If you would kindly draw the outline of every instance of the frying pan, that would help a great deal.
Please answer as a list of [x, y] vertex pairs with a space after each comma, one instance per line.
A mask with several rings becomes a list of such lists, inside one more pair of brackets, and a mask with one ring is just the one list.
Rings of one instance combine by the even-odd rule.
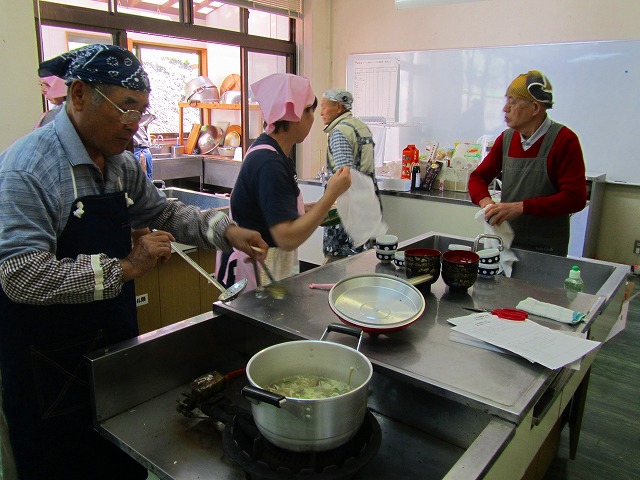
[[425, 300], [421, 293], [412, 283], [417, 283], [428, 280], [431, 276], [416, 277], [407, 281], [395, 276], [382, 274], [363, 274], [346, 278], [335, 284], [329, 292], [329, 305], [333, 312], [345, 323], [359, 328], [368, 333], [387, 333], [403, 329], [418, 319], [425, 309]]

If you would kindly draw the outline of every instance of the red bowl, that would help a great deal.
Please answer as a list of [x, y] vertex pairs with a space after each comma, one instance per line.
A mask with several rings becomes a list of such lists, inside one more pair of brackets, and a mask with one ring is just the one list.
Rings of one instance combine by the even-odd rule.
[[443, 253], [443, 260], [454, 263], [459, 264], [465, 264], [478, 263], [480, 259], [479, 255], [475, 252], [459, 250], [451, 250]]

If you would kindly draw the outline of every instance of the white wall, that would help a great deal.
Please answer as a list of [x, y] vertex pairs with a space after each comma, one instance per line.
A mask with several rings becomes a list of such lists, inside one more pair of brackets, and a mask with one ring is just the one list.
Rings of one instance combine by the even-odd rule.
[[37, 73], [38, 61], [33, 8], [32, 2], [28, 1], [0, 0], [0, 63], [3, 67], [2, 80], [2, 87], [0, 91], [0, 103], [3, 107], [3, 114], [0, 123], [0, 153], [18, 138], [32, 130], [42, 112], [42, 96], [40, 92], [39, 81]]
[[[304, 42], [304, 53], [321, 52], [327, 47], [331, 52], [330, 59], [322, 65], [314, 64], [314, 69], [331, 69], [330, 80], [333, 86], [344, 86], [346, 82], [346, 59], [349, 54], [362, 53], [549, 43], [598, 40], [639, 39], [640, 0], [539, 0], [533, 3], [526, 0], [495, 0], [411, 9], [396, 10], [394, 0], [306, 0], [305, 5], [305, 20], [309, 9], [326, 8], [330, 3], [330, 36], [314, 35], [311, 43]], [[619, 189], [612, 185], [606, 189], [603, 219], [601, 223], [597, 253], [600, 259], [630, 264], [639, 260], [632, 251], [633, 241], [640, 238], [640, 188]], [[325, 146], [321, 142], [326, 140], [312, 132], [307, 149], [312, 152]], [[306, 159], [307, 171], [317, 171], [319, 167], [314, 156]], [[311, 76], [316, 93], [325, 87], [322, 78]], [[602, 93], [606, 95], [606, 85]]]
[[[534, 3], [524, 0], [487, 0], [480, 2], [402, 10], [395, 10], [394, 0], [304, 0], [304, 24], [298, 33], [302, 47], [299, 53], [300, 73], [309, 77], [318, 97], [329, 87], [345, 85], [347, 55], [357, 53], [544, 43], [599, 40], [639, 39], [640, 0], [540, 0]], [[42, 102], [37, 79], [37, 53], [33, 7], [29, 1], [0, 0], [0, 60], [7, 68], [3, 78], [0, 99], [5, 110], [0, 131], [0, 150], [31, 130], [41, 112]], [[640, 189], [611, 185], [606, 188], [604, 210], [598, 238], [598, 257], [604, 260], [637, 264], [638, 258], [632, 251], [633, 241], [640, 238]], [[310, 135], [299, 150], [302, 165], [299, 172], [301, 177], [313, 176], [319, 169], [326, 150], [326, 140], [319, 117]]]

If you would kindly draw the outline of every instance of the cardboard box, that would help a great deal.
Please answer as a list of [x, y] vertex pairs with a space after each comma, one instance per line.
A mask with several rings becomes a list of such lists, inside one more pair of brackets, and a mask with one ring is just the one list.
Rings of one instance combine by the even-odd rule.
[[440, 180], [444, 180], [444, 190], [463, 192], [468, 192], [468, 183], [470, 174], [473, 170], [465, 169], [459, 169], [448, 167], [443, 167], [436, 178], [436, 179], [432, 188], [436, 188], [439, 184]]

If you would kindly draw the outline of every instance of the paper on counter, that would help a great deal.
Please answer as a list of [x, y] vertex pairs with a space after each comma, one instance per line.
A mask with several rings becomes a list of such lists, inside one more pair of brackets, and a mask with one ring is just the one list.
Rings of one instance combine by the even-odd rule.
[[[498, 353], [516, 356], [519, 356], [512, 352], [478, 339], [466, 334], [456, 331], [452, 329], [449, 335], [449, 339], [452, 341], [480, 348]], [[455, 325], [465, 325], [473, 322], [477, 319], [492, 316], [492, 314], [487, 312], [488, 313], [480, 313], [472, 314], [460, 317], [449, 318], [447, 321]], [[535, 363], [532, 359], [528, 361]]]
[[[451, 329], [509, 351], [554, 370], [574, 362], [599, 346], [600, 342], [593, 341], [575, 337], [547, 328], [529, 320], [521, 321], [504, 320], [494, 315], [488, 314], [454, 318], [450, 322], [458, 325]], [[476, 317], [470, 320], [465, 320], [469, 317]]]

